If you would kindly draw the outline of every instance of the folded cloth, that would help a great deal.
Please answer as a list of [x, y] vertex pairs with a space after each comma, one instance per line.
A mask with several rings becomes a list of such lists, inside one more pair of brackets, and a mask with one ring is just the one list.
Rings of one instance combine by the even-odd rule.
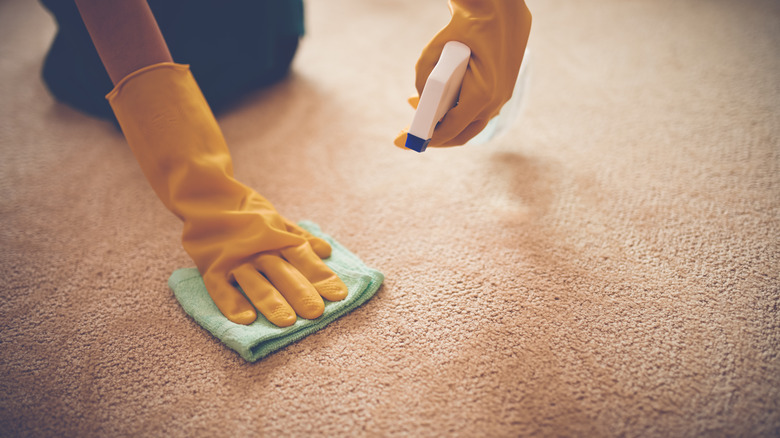
[[348, 288], [348, 295], [344, 300], [336, 302], [325, 301], [325, 309], [323, 315], [313, 320], [298, 318], [295, 324], [284, 328], [275, 326], [259, 313], [256, 321], [249, 325], [242, 325], [231, 322], [220, 312], [210, 297], [196, 268], [187, 268], [176, 270], [169, 279], [169, 284], [181, 306], [200, 325], [248, 361], [254, 362], [318, 330], [361, 305], [375, 294], [385, 278], [382, 273], [365, 265], [360, 259], [331, 237], [323, 233], [317, 224], [305, 221], [298, 224], [317, 237], [324, 238], [333, 248], [331, 256], [323, 261], [341, 278]]

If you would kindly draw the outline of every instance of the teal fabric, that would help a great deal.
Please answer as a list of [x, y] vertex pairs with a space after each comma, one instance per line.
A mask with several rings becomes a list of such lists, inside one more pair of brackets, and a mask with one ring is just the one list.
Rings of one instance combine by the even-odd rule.
[[322, 316], [314, 320], [299, 318], [291, 327], [281, 328], [272, 324], [260, 314], [255, 322], [249, 325], [243, 325], [232, 323], [223, 316], [211, 299], [196, 268], [187, 268], [176, 270], [169, 279], [169, 284], [181, 306], [200, 325], [248, 361], [254, 362], [324, 327], [331, 322], [360, 306], [374, 295], [382, 284], [384, 277], [382, 273], [365, 265], [360, 259], [331, 237], [323, 233], [317, 225], [311, 222], [302, 222], [298, 224], [314, 235], [328, 241], [333, 248], [332, 255], [324, 261], [344, 282], [348, 288], [347, 298], [337, 302], [325, 302], [325, 310]]

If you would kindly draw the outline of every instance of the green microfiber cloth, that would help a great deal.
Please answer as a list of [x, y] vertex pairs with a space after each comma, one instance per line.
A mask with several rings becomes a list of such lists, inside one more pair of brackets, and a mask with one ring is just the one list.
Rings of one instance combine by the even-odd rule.
[[318, 225], [305, 221], [298, 224], [314, 235], [328, 241], [333, 249], [331, 256], [323, 261], [341, 278], [348, 288], [348, 295], [344, 300], [336, 302], [325, 301], [324, 315], [314, 320], [307, 320], [299, 317], [294, 325], [283, 328], [275, 326], [259, 313], [256, 321], [249, 325], [235, 324], [222, 315], [210, 297], [196, 268], [187, 268], [176, 270], [171, 276], [168, 283], [185, 312], [194, 318], [199, 324], [248, 361], [253, 362], [318, 330], [361, 305], [376, 293], [384, 279], [383, 273], [368, 267], [356, 256], [332, 238], [321, 231]]

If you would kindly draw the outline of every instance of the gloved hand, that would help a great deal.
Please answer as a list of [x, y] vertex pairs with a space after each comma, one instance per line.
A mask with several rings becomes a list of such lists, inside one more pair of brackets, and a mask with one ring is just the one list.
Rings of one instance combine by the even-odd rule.
[[[523, 0], [449, 0], [452, 17], [448, 25], [438, 33], [424, 49], [416, 65], [416, 87], [420, 96], [427, 79], [439, 59], [444, 45], [449, 41], [459, 41], [470, 47], [472, 54], [462, 85], [458, 104], [446, 114], [435, 130], [431, 139], [430, 147], [463, 145], [481, 131], [511, 97], [523, 58], [531, 27], [531, 15]], [[396, 146], [403, 147], [408, 133], [404, 131], [395, 139]], [[410, 99], [410, 104], [416, 108], [417, 99]]]
[[107, 97], [137, 160], [156, 193], [168, 209], [184, 221], [182, 240], [185, 249], [197, 265], [209, 293], [218, 308], [230, 321], [247, 325], [257, 318], [255, 308], [276, 326], [288, 326], [296, 322], [296, 314], [309, 320], [319, 317], [324, 311], [323, 297], [331, 301], [345, 299], [347, 287], [320, 259], [330, 255], [330, 246], [282, 217], [266, 199], [234, 179], [231, 158], [221, 131], [188, 66], [162, 62], [139, 70], [121, 80]]

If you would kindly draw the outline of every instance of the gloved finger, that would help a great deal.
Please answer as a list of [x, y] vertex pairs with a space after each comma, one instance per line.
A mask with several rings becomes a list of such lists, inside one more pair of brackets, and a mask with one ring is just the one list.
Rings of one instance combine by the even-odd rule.
[[[465, 142], [456, 144], [453, 140], [464, 137], [464, 132], [473, 124], [479, 120], [474, 120], [480, 115], [472, 109], [462, 107], [460, 104], [450, 110], [436, 127], [434, 131], [428, 147], [436, 147], [448, 145], [452, 146], [465, 144]], [[470, 136], [469, 139], [479, 133], [479, 129]]]
[[408, 133], [408, 127], [407, 129], [400, 132], [397, 136], [393, 143], [396, 146], [402, 149], [409, 150], [411, 150], [405, 147], [406, 140]]
[[323, 239], [315, 237], [313, 237], [307, 241], [314, 251], [317, 256], [322, 259], [329, 258], [332, 252], [332, 248], [328, 242]]
[[225, 317], [232, 322], [239, 324], [246, 325], [250, 324], [255, 321], [257, 315], [255, 310], [247, 299], [226, 279], [221, 275], [216, 275], [207, 271], [203, 276], [203, 280], [207, 290], [213, 301]]
[[280, 327], [286, 327], [294, 324], [297, 318], [295, 312], [283, 297], [264, 276], [260, 273], [250, 264], [244, 264], [232, 272], [233, 276], [253, 305], [272, 323]]
[[322, 259], [329, 258], [332, 252], [332, 248], [329, 243], [325, 240], [317, 237], [302, 228], [296, 224], [285, 218], [285, 224], [287, 231], [302, 237], [307, 240], [316, 254]]
[[324, 311], [324, 303], [320, 295], [311, 283], [305, 276], [289, 263], [279, 256], [264, 254], [256, 258], [254, 264], [270, 281], [292, 307], [298, 315], [306, 319], [317, 319]]
[[346, 298], [348, 291], [347, 287], [335, 273], [315, 254], [310, 245], [307, 243], [299, 246], [286, 248], [281, 251], [282, 256], [306, 278], [315, 288], [322, 297], [330, 301], [339, 301]]
[[[402, 149], [409, 150], [409, 149], [405, 147], [406, 139], [409, 126], [408, 126], [399, 133], [394, 141], [394, 145]], [[408, 103], [416, 110], [418, 106], [420, 97], [416, 95], [408, 98]]]
[[435, 132], [431, 142], [430, 147], [447, 147], [460, 146], [465, 144], [470, 140], [475, 137], [486, 127], [490, 120], [476, 120], [470, 124], [462, 131], [454, 137], [445, 141], [435, 138]]

